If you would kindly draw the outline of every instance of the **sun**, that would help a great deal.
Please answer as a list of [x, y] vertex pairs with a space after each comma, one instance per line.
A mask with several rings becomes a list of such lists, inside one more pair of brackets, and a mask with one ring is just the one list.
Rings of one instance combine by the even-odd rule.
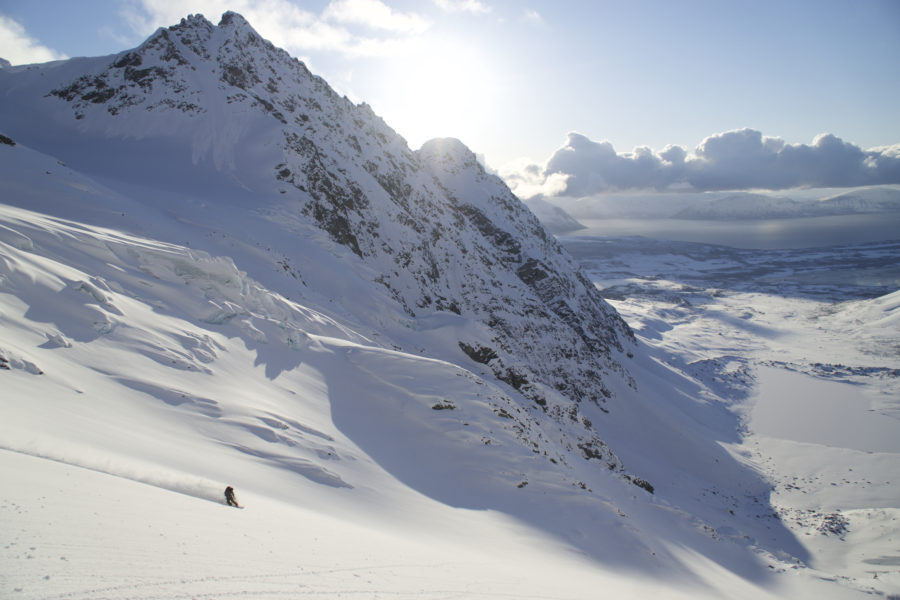
[[382, 92], [388, 96], [385, 118], [415, 148], [434, 137], [455, 137], [468, 144], [482, 136], [496, 109], [498, 75], [493, 68], [490, 55], [476, 47], [466, 45], [458, 40], [446, 38], [434, 38], [420, 41], [402, 56], [393, 58], [383, 84], [388, 87]]

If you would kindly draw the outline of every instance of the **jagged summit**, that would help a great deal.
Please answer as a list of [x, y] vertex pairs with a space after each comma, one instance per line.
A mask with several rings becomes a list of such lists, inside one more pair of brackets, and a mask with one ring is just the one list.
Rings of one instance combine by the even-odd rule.
[[[237, 28], [244, 27], [253, 29], [244, 17], [238, 13], [229, 10], [222, 14], [218, 27], [231, 26]], [[201, 14], [195, 16], [202, 18]], [[188, 17], [189, 22], [192, 15]]]
[[[210, 84], [215, 82], [220, 91], [227, 91], [228, 86], [248, 90], [264, 82], [269, 95], [277, 93], [277, 82], [290, 75], [295, 85], [311, 75], [301, 63], [265, 40], [238, 13], [224, 13], [219, 25], [215, 26], [201, 15], [191, 15], [176, 25], [159, 29], [137, 48], [116, 55], [111, 64], [105, 65], [98, 72], [83, 76], [69, 86], [54, 90], [50, 93], [72, 102], [79, 118], [83, 118], [91, 104], [101, 105], [112, 115], [138, 104], [144, 109], [174, 109], [189, 114], [203, 113], [206, 107], [174, 99], [202, 93], [209, 103]], [[147, 105], [163, 91], [169, 101]], [[244, 100], [232, 92], [225, 98], [230, 102]]]

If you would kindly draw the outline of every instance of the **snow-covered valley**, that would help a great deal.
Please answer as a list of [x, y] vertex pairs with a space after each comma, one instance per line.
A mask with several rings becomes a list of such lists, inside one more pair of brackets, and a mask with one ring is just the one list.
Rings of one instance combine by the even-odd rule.
[[804, 549], [808, 566], [837, 581], [871, 584], [872, 591], [897, 595], [900, 540], [897, 483], [900, 476], [900, 348], [899, 243], [887, 242], [840, 247], [767, 251], [638, 238], [571, 238], [564, 241], [659, 361], [690, 374], [703, 384], [713, 402], [724, 402], [739, 418], [740, 440], [728, 448], [756, 466], [771, 484], [770, 507]]
[[[458, 140], [437, 140], [415, 152], [368, 108], [340, 98], [296, 60], [262, 40], [240, 16], [227, 12], [218, 26], [193, 16], [119, 55], [0, 70], [0, 530], [0, 596], [14, 598], [260, 598], [293, 597], [428, 598], [781, 598], [891, 597], [900, 594], [898, 531], [898, 244], [889, 243], [838, 249], [759, 252], [631, 238], [552, 238], [497, 177], [489, 176]], [[224, 504], [227, 485], [234, 486], [243, 511]]]

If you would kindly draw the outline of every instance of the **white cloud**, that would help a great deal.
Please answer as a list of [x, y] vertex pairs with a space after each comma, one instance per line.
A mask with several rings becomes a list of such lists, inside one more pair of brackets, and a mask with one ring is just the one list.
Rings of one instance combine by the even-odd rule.
[[660, 152], [642, 146], [629, 153], [618, 153], [608, 141], [595, 142], [577, 133], [569, 134], [566, 144], [555, 152], [543, 167], [528, 163], [512, 165], [500, 173], [512, 188], [526, 198], [536, 194], [552, 195], [551, 190], [559, 190], [556, 195], [576, 197], [623, 190], [706, 190], [783, 189], [798, 187], [845, 187], [890, 184], [900, 184], [900, 145], [864, 150], [831, 134], [820, 134], [809, 144], [787, 144], [780, 138], [764, 136], [761, 132], [749, 128], [715, 134], [706, 138], [690, 153], [683, 147], [670, 145]]
[[403, 51], [408, 40], [415, 39], [430, 27], [430, 23], [418, 14], [396, 12], [379, 0], [331, 0], [320, 13], [309, 11], [288, 0], [192, 0], [189, 4], [179, 0], [140, 0], [139, 5], [126, 5], [122, 13], [141, 35], [148, 35], [158, 27], [177, 23], [190, 12], [203, 15], [215, 24], [221, 15], [229, 10], [239, 13], [264, 37], [276, 45], [298, 55], [306, 51], [330, 51], [356, 56], [388, 56]]
[[527, 22], [535, 24], [544, 24], [544, 19], [540, 13], [534, 9], [526, 8], [522, 14], [522, 18]]
[[519, 198], [526, 199], [541, 197], [550, 197], [564, 195], [567, 189], [570, 175], [561, 173], [546, 174], [543, 167], [531, 160], [522, 158], [501, 166], [496, 172]]
[[434, 4], [446, 12], [467, 12], [475, 14], [486, 14], [492, 11], [491, 7], [478, 0], [434, 0]]
[[332, 0], [323, 12], [323, 18], [343, 23], [362, 25], [375, 29], [399, 33], [416, 34], [422, 33], [430, 27], [430, 23], [424, 18], [414, 13], [403, 13], [397, 12], [379, 0]]
[[900, 182], [897, 176], [898, 160], [877, 151], [866, 151], [831, 134], [822, 134], [816, 137], [811, 144], [786, 144], [778, 138], [769, 138], [754, 130], [742, 129], [707, 137], [695, 150], [697, 158], [690, 171], [689, 182], [699, 189], [723, 189], [746, 188], [781, 189], [800, 186], [821, 187], [840, 187]]
[[54, 60], [66, 58], [65, 55], [43, 45], [37, 40], [29, 36], [23, 26], [14, 20], [0, 14], [0, 56], [14, 65], [46, 62]]

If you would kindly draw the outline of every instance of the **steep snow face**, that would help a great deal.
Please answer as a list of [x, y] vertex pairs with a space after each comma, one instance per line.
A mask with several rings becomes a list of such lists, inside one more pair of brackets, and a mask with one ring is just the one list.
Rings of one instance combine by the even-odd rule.
[[[356, 275], [354, 293], [370, 297], [372, 303], [339, 301], [345, 317], [372, 328], [386, 345], [420, 351], [496, 378], [539, 420], [570, 429], [571, 448], [582, 447], [585, 457], [619, 471], [623, 465], [602, 441], [602, 425], [580, 415], [583, 404], [601, 408], [617, 389], [626, 389], [633, 381], [622, 363], [632, 351], [633, 334], [570, 258], [499, 178], [487, 174], [466, 147], [456, 140], [435, 140], [416, 152], [367, 107], [342, 98], [298, 61], [262, 39], [239, 14], [226, 13], [217, 27], [200, 16], [190, 16], [177, 25], [156, 31], [141, 47], [110, 57], [72, 61], [2, 73], [3, 115], [0, 127], [15, 139], [59, 158], [115, 187], [123, 179], [132, 193], [146, 200], [136, 213], [151, 206], [173, 217], [173, 231], [146, 231], [162, 239], [188, 238], [214, 254], [228, 253], [243, 270], [242, 259], [266, 257], [270, 274], [255, 274], [285, 296], [335, 296], [330, 270], [310, 259], [313, 255]], [[552, 458], [556, 452], [540, 442], [535, 451]], [[179, 190], [178, 202], [153, 190]], [[135, 229], [150, 226], [135, 217]], [[50, 118], [58, 127], [41, 127]]]

